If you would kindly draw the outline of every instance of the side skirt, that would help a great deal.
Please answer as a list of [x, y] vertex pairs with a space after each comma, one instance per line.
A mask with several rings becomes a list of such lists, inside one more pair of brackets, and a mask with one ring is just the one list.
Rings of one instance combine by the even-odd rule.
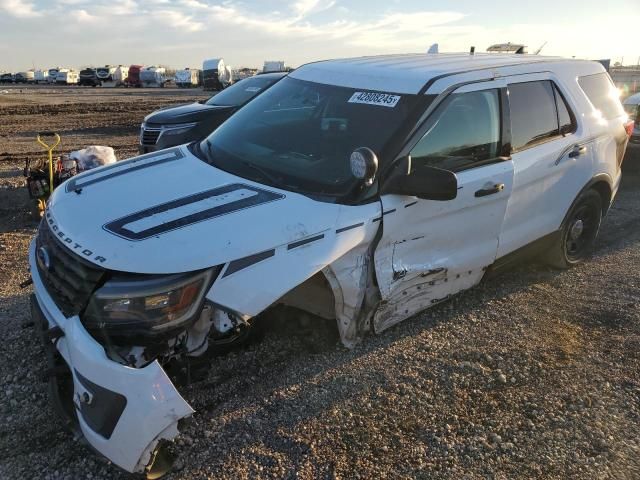
[[554, 245], [558, 240], [561, 234], [560, 229], [544, 236], [520, 248], [497, 259], [488, 269], [483, 279], [492, 278], [509, 269], [514, 267], [519, 264], [532, 259], [542, 254]]

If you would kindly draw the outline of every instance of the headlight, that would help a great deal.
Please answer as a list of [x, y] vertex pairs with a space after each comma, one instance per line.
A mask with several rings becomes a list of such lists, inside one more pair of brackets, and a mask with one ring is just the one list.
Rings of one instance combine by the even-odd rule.
[[206, 291], [210, 285], [214, 272], [214, 268], [196, 274], [174, 275], [122, 275], [116, 276], [107, 282], [94, 293], [82, 317], [83, 325], [94, 335], [100, 333], [116, 343], [121, 339], [125, 339], [129, 342], [134, 341], [144, 344], [144, 339], [156, 339], [160, 337], [168, 337], [187, 327], [199, 314]]
[[180, 124], [164, 125], [162, 128], [162, 135], [166, 136], [175, 135], [179, 135], [187, 132], [197, 125], [197, 123], [188, 123], [186, 124]]

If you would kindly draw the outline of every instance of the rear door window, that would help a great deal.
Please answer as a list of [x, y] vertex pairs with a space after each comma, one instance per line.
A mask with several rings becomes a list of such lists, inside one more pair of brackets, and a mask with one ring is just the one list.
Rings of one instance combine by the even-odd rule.
[[625, 115], [619, 97], [619, 93], [607, 73], [602, 73], [593, 75], [578, 77], [578, 83], [596, 110], [598, 110], [605, 119], [612, 119], [619, 116]]
[[559, 123], [555, 100], [554, 87], [551, 81], [545, 80], [511, 84], [508, 86], [511, 121], [512, 145], [514, 151], [522, 150], [560, 135]]
[[499, 91], [495, 89], [455, 94], [451, 94], [434, 114], [427, 132], [411, 151], [412, 163], [416, 165], [427, 165], [453, 171], [463, 170], [499, 157], [501, 132]]

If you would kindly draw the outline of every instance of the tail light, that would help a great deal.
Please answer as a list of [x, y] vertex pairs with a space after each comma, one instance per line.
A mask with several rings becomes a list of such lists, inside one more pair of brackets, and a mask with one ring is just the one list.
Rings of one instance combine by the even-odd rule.
[[631, 137], [634, 127], [634, 121], [631, 120], [624, 124], [624, 127], [627, 134], [627, 136]]

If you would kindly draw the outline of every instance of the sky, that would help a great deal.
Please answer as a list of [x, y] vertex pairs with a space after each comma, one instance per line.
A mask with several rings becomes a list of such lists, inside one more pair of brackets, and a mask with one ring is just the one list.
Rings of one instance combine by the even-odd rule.
[[180, 68], [201, 66], [203, 58], [221, 58], [234, 67], [260, 67], [265, 60], [285, 60], [290, 67], [321, 59], [390, 53], [425, 52], [431, 44], [438, 43], [441, 52], [466, 51], [473, 45], [477, 51], [483, 51], [492, 43], [510, 42], [527, 44], [531, 53], [546, 42], [541, 54], [597, 59], [607, 58], [635, 65], [640, 55], [638, 28], [640, 24], [640, 0], [537, 0], [533, 2], [459, 0], [455, 1], [402, 0], [67, 0], [0, 0], [0, 72], [59, 66], [78, 68], [108, 64], [151, 64]]

